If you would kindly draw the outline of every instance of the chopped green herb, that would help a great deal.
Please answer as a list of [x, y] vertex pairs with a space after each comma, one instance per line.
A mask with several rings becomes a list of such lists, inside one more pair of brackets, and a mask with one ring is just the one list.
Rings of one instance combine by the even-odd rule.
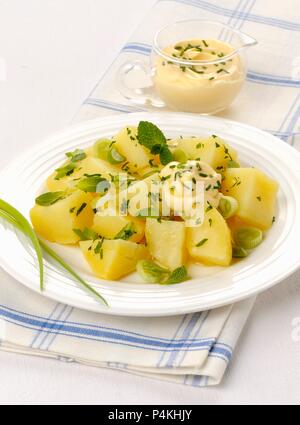
[[70, 160], [72, 163], [77, 162], [86, 158], [86, 153], [81, 149], [76, 149], [72, 152], [67, 152], [66, 155]]
[[229, 74], [229, 73], [226, 69], [222, 68], [218, 70], [217, 69], [217, 73], [225, 72], [225, 73]]
[[233, 178], [234, 182], [233, 185], [229, 188], [232, 188], [238, 186], [241, 184], [241, 181], [239, 177], [235, 177]]
[[79, 208], [77, 209], [76, 216], [80, 215], [81, 212], [86, 208], [87, 204], [88, 203], [83, 202]]
[[135, 234], [137, 232], [134, 230], [134, 226], [131, 222], [126, 225], [121, 230], [114, 238], [115, 239], [119, 239], [128, 240], [131, 236]]
[[83, 230], [79, 229], [73, 229], [73, 232], [79, 237], [81, 241], [91, 240], [95, 240], [99, 238], [99, 235], [93, 230], [86, 227]]
[[207, 201], [208, 205], [205, 211], [206, 212], [208, 212], [213, 209], [212, 205], [208, 202]]
[[110, 187], [110, 183], [104, 178], [100, 174], [88, 175], [87, 174], [76, 184], [76, 188], [77, 188], [85, 192], [96, 192], [102, 194], [106, 193]]
[[99, 252], [102, 259], [102, 255], [101, 252], [104, 252], [102, 251], [102, 247], [104, 240], [104, 238], [101, 238], [97, 243], [95, 249], [94, 247], [94, 252], [95, 254], [99, 254]]
[[172, 271], [170, 275], [167, 280], [166, 280], [160, 283], [162, 284], [165, 285], [168, 285], [180, 283], [188, 279], [188, 275], [187, 270], [185, 266], [181, 266]]
[[58, 180], [66, 176], [72, 175], [74, 171], [77, 167], [77, 165], [76, 164], [71, 162], [66, 165], [59, 168], [55, 170], [56, 172], [55, 180]]
[[55, 192], [47, 192], [39, 196], [35, 199], [36, 204], [42, 206], [49, 206], [54, 204], [58, 201], [64, 199], [67, 195], [65, 191], [59, 191]]
[[153, 283], [160, 283], [164, 280], [165, 280], [168, 275], [170, 275], [170, 272], [166, 269], [159, 266], [153, 262], [148, 260], [140, 260], [137, 264], [137, 271], [140, 275], [146, 282]]
[[202, 40], [202, 41], [206, 48], [207, 46], [208, 48], [208, 45], [206, 41], [204, 40]]
[[205, 238], [203, 239], [194, 246], [199, 247], [200, 247], [204, 245], [208, 240], [209, 239]]

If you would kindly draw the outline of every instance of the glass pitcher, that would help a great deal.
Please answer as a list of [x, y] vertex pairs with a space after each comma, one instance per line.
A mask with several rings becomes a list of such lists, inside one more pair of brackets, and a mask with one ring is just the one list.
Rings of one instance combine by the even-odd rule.
[[167, 108], [171, 110], [204, 114], [214, 114], [228, 107], [241, 90], [247, 73], [246, 48], [258, 44], [254, 38], [219, 22], [196, 19], [181, 21], [170, 24], [158, 31], [154, 38], [149, 62], [139, 60], [127, 62], [120, 67], [117, 74], [117, 86], [122, 95], [134, 103], [155, 108]]

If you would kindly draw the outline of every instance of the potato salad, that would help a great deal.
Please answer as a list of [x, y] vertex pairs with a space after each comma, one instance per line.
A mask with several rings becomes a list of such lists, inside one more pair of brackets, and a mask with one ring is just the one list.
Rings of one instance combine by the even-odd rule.
[[189, 264], [195, 263], [207, 266], [229, 266], [234, 262], [246, 257], [262, 242], [266, 232], [275, 220], [275, 208], [278, 185], [273, 179], [260, 170], [249, 166], [241, 166], [237, 152], [225, 141], [213, 134], [208, 137], [182, 137], [168, 139], [156, 125], [142, 120], [137, 127], [127, 126], [111, 138], [95, 140], [92, 146], [66, 153], [65, 161], [47, 178], [45, 191], [37, 197], [30, 213], [32, 224], [37, 233], [47, 241], [65, 245], [76, 245], [89, 265], [92, 273], [100, 279], [117, 280], [137, 270], [144, 282], [166, 285], [180, 283], [189, 279]]

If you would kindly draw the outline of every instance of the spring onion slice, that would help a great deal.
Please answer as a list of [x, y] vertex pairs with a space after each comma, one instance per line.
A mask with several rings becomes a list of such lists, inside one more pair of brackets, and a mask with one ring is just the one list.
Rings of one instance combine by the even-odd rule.
[[117, 149], [115, 147], [111, 147], [108, 152], [107, 157], [107, 161], [112, 164], [119, 164], [125, 161], [127, 159], [122, 155], [121, 155]]
[[242, 227], [237, 229], [234, 233], [234, 239], [237, 245], [238, 246], [245, 249], [252, 249], [256, 247], [262, 242], [263, 238], [263, 234], [261, 230], [257, 228], [253, 227]]
[[188, 157], [186, 153], [181, 149], [177, 148], [173, 153], [173, 159], [181, 163], [186, 163], [188, 159]]
[[42, 251], [39, 242], [38, 238], [27, 219], [17, 210], [12, 206], [0, 198], [0, 209], [10, 216], [21, 226], [21, 230], [28, 236], [32, 243], [37, 255], [39, 267], [40, 275], [40, 288], [42, 292], [44, 288], [44, 273], [43, 260]]
[[233, 258], [244, 258], [248, 256], [248, 252], [244, 248], [237, 246], [233, 246], [232, 250], [232, 254]]
[[222, 196], [220, 200], [218, 208], [220, 212], [225, 219], [227, 219], [235, 215], [238, 209], [238, 202], [235, 198], [228, 196]]
[[96, 141], [94, 145], [94, 151], [97, 157], [104, 160], [107, 160], [108, 152], [110, 147], [112, 143], [112, 140], [106, 139], [101, 139], [97, 141]]

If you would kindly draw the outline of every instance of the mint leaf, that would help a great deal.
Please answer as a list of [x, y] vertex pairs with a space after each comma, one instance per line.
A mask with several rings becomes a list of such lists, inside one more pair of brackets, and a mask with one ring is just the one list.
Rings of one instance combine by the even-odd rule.
[[119, 239], [128, 240], [132, 235], [136, 233], [134, 229], [134, 227], [133, 223], [130, 222], [122, 228], [120, 232], [115, 235], [114, 239]]
[[145, 121], [141, 121], [138, 126], [138, 140], [140, 144], [141, 144], [150, 150], [156, 145], [161, 145], [159, 146], [166, 144], [166, 139], [164, 135], [160, 129], [155, 125], [149, 122]]
[[162, 145], [157, 144], [152, 147], [150, 153], [151, 151], [151, 154], [155, 155], [160, 154], [163, 145]]
[[85, 192], [95, 192], [103, 194], [106, 193], [110, 186], [110, 184], [106, 179], [101, 176], [101, 174], [95, 174], [93, 175], [87, 175], [83, 178], [76, 184], [76, 188], [77, 188]]
[[185, 266], [181, 266], [172, 271], [170, 275], [167, 280], [166, 280], [160, 283], [162, 284], [167, 285], [173, 284], [180, 283], [188, 279], [188, 275], [187, 270]]
[[86, 153], [81, 149], [76, 149], [72, 152], [67, 152], [66, 155], [69, 159], [70, 157], [70, 161], [74, 163], [75, 162], [77, 162], [86, 158]]
[[68, 164], [55, 170], [57, 173], [55, 177], [55, 180], [58, 180], [66, 176], [72, 175], [74, 171], [77, 167], [78, 166], [74, 163], [72, 162]]
[[48, 206], [52, 205], [58, 201], [65, 198], [66, 196], [66, 192], [62, 191], [58, 191], [56, 192], [47, 192], [39, 196], [35, 199], [36, 204], [42, 206]]
[[167, 145], [166, 145], [162, 147], [160, 154], [160, 160], [162, 164], [162, 165], [166, 165], [171, 162], [173, 161], [173, 155], [169, 149]]
[[163, 165], [166, 165], [173, 160], [173, 155], [168, 147], [166, 138], [160, 129], [155, 125], [149, 122], [145, 121], [141, 121], [138, 126], [138, 139], [139, 143], [149, 149], [151, 153], [155, 155], [158, 154], [160, 155], [160, 160]]

